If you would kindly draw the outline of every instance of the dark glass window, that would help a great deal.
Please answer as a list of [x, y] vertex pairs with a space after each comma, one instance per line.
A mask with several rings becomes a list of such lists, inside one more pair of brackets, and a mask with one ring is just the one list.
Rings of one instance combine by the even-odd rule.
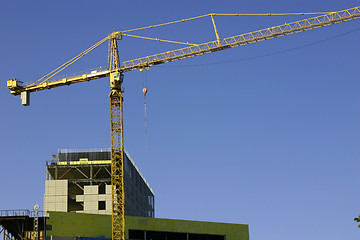
[[134, 240], [225, 240], [226, 236], [222, 235], [202, 234], [187, 233], [171, 232], [153, 231], [135, 230], [129, 229], [129, 239]]
[[106, 184], [104, 183], [102, 183], [99, 185], [98, 194], [105, 194], [106, 192]]
[[98, 210], [106, 210], [106, 202], [104, 201], [99, 201], [98, 204]]

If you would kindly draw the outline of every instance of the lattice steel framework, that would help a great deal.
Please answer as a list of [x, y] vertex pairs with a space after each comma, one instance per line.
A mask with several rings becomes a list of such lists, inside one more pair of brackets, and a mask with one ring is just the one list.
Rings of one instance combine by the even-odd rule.
[[[112, 63], [112, 69], [120, 72], [120, 66], [122, 73], [138, 69], [142, 69], [161, 64], [197, 56], [230, 48], [241, 46], [292, 34], [353, 20], [360, 18], [360, 7], [352, 8], [336, 12], [332, 12], [319, 16], [285, 24], [271, 27], [239, 35], [221, 39], [217, 36], [217, 40], [209, 42], [197, 44], [187, 44], [191, 46], [148, 56], [131, 60], [125, 61], [120, 65], [118, 55], [114, 52], [110, 51], [110, 55], [114, 61]], [[67, 67], [99, 46], [107, 40], [113, 42], [123, 36], [133, 36], [135, 35], [126, 34], [127, 30], [122, 32], [115, 32], [100, 41], [94, 45], [38, 80], [29, 84], [24, 84], [14, 79], [8, 80], [7, 85], [13, 95], [19, 95], [23, 92], [34, 92], [47, 89], [93, 80], [110, 76], [112, 71], [106, 69], [102, 69], [93, 73], [86, 73], [66, 78], [54, 79], [53, 76]], [[220, 14], [209, 14], [198, 17], [210, 16], [212, 17]], [[164, 41], [159, 39], [153, 39], [151, 40]], [[173, 41], [165, 41], [168, 42], [175, 42]]]
[[[352, 20], [356, 19], [360, 17], [360, 7], [353, 8], [337, 12], [333, 12], [323, 15], [281, 25], [259, 30], [252, 32], [239, 35], [222, 39], [220, 39], [215, 28], [215, 33], [217, 37], [217, 40], [188, 47], [183, 48], [149, 56], [122, 62], [122, 68], [124, 72], [130, 71], [135, 69], [139, 69], [169, 62], [201, 55], [226, 49], [240, 46], [288, 35], [330, 25]], [[209, 14], [212, 18], [213, 23], [215, 27], [213, 16], [218, 14]]]
[[111, 89], [110, 98], [110, 108], [111, 130], [111, 174], [112, 196], [112, 240], [125, 240], [125, 213], [124, 204], [125, 200], [124, 189], [124, 156], [123, 133], [123, 100], [121, 87], [122, 81], [122, 75], [120, 71], [120, 64], [117, 43], [117, 34], [113, 33], [110, 37], [110, 45], [109, 60], [110, 64], [109, 68], [110, 74], [110, 85]]

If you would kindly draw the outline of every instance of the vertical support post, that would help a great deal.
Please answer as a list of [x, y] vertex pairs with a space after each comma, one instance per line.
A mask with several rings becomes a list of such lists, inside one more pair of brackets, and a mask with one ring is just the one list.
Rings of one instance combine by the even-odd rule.
[[34, 206], [34, 223], [33, 232], [34, 240], [38, 240], [40, 239], [39, 236], [38, 221], [38, 216], [39, 206], [40, 205], [36, 204]]
[[215, 33], [219, 47], [221, 45], [221, 41], [219, 37], [215, 23], [213, 16], [213, 14], [211, 14], [211, 17]]
[[109, 62], [110, 64], [109, 68], [110, 74], [110, 85], [111, 89], [110, 98], [111, 140], [111, 174], [112, 196], [112, 240], [125, 240], [125, 212], [124, 177], [124, 155], [123, 132], [123, 100], [121, 86], [123, 78], [120, 69], [119, 55], [117, 45], [117, 39], [119, 34], [115, 32], [109, 36], [110, 44]]
[[90, 165], [90, 169], [89, 167], [90, 171], [89, 175], [90, 177], [90, 185], [93, 185], [93, 165]]

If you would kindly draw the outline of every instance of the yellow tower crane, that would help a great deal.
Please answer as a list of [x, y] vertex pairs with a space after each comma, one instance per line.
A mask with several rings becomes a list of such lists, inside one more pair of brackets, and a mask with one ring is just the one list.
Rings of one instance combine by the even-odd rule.
[[[125, 240], [124, 202], [125, 198], [124, 194], [123, 167], [124, 150], [123, 133], [123, 98], [122, 93], [123, 73], [137, 69], [141, 70], [153, 66], [217, 51], [258, 42], [287, 35], [356, 19], [360, 18], [360, 7], [356, 7], [349, 9], [335, 12], [319, 13], [300, 13], [278, 14], [217, 14], [213, 13], [166, 23], [124, 31], [120, 31], [114, 32], [94, 45], [33, 83], [29, 84], [25, 84], [15, 79], [11, 79], [7, 81], [7, 86], [13, 95], [21, 95], [23, 105], [29, 105], [29, 93], [38, 91], [106, 77], [110, 77], [110, 84], [111, 90], [110, 95], [111, 133], [111, 174], [112, 196], [112, 239], [121, 240]], [[147, 29], [155, 27], [197, 19], [203, 17], [211, 17], [216, 37], [215, 41], [198, 44], [194, 44], [139, 36], [127, 34], [132, 31]], [[306, 14], [317, 14], [319, 16], [281, 25], [222, 39], [219, 37], [213, 16], [224, 15], [304, 15]], [[145, 39], [189, 45], [187, 47], [161, 53], [131, 60], [120, 63], [117, 41], [124, 36], [141, 38]], [[65, 78], [54, 80], [54, 76], [109, 39], [110, 46], [109, 59], [110, 64], [108, 69], [95, 71], [69, 78]]]

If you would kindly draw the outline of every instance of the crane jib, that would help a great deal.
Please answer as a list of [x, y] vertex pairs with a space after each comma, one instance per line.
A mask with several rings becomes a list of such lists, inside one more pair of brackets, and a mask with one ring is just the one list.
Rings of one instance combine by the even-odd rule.
[[335, 24], [357, 19], [360, 18], [360, 7], [356, 7], [351, 9], [345, 10], [338, 12], [334, 12], [324, 15], [289, 23], [239, 35], [227, 38], [225, 38], [219, 42], [217, 40], [197, 45], [174, 50], [137, 59], [126, 61], [122, 63], [122, 70], [125, 72], [161, 64], [178, 60], [188, 58], [226, 49], [240, 46], [275, 38], [301, 32]]
[[[217, 40], [192, 46], [152, 55], [123, 62], [120, 67], [122, 73], [138, 69], [143, 69], [162, 64], [218, 51], [271, 39], [318, 28], [330, 25], [357, 19], [360, 18], [360, 7], [356, 7], [350, 9], [334, 12], [319, 16], [281, 25], [222, 39], [221, 42]], [[101, 78], [110, 76], [109, 70], [92, 73], [84, 74], [73, 77], [56, 80], [47, 80], [38, 84], [33, 84], [25, 85], [15, 79], [8, 80], [7, 87], [10, 89], [12, 94], [19, 95], [24, 91], [33, 92], [57, 87]], [[92, 49], [102, 43], [106, 40], [110, 39], [111, 35], [103, 40], [88, 49]], [[112, 34], [117, 39], [120, 33], [116, 32]]]

